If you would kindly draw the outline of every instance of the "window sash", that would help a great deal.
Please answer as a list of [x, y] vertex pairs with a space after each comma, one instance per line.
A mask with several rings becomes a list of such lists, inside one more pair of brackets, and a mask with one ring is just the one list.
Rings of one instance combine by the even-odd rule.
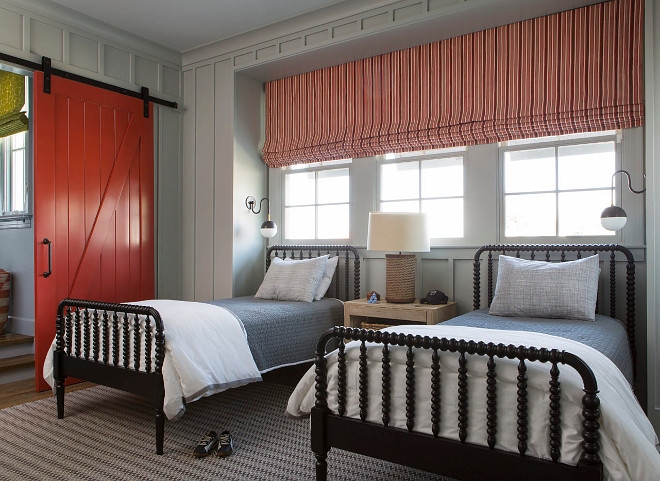
[[[500, 193], [498, 211], [500, 215], [500, 227], [502, 239], [553, 239], [561, 237], [563, 239], [575, 239], [580, 243], [604, 241], [609, 242], [620, 239], [620, 231], [613, 234], [595, 233], [582, 235], [564, 236], [560, 235], [559, 195], [563, 193], [578, 192], [612, 191], [610, 187], [592, 187], [576, 189], [559, 189], [559, 147], [594, 144], [613, 142], [614, 146], [615, 163], [614, 167], [615, 171], [621, 168], [621, 145], [622, 134], [620, 130], [613, 131], [595, 132], [589, 136], [569, 134], [564, 138], [533, 139], [526, 143], [517, 140], [514, 144], [500, 142], [499, 155], [500, 164], [499, 169], [500, 180], [498, 184]], [[507, 152], [554, 148], [554, 156], [555, 190], [535, 190], [506, 193], [505, 188], [505, 156]], [[554, 194], [555, 201], [554, 205], [555, 211], [555, 235], [544, 235], [506, 236], [506, 198], [510, 197], [531, 194]], [[614, 192], [615, 204], [620, 205], [621, 193], [620, 189], [621, 183], [615, 178]]]
[[[466, 157], [467, 147], [456, 147], [454, 148], [443, 149], [443, 154], [423, 152], [416, 156], [410, 155], [406, 155], [396, 158], [385, 158], [385, 156], [379, 156], [377, 163], [377, 177], [376, 181], [377, 201], [378, 210], [382, 210], [383, 204], [399, 202], [417, 202], [418, 208], [418, 212], [422, 212], [422, 203], [426, 201], [461, 199], [463, 200], [463, 231], [461, 236], [457, 237], [431, 237], [431, 244], [437, 244], [443, 240], [448, 240], [465, 239], [466, 233], [466, 217], [465, 213], [466, 205], [466, 195], [465, 191], [466, 175]], [[462, 168], [462, 178], [463, 182], [462, 191], [462, 196], [452, 195], [437, 197], [422, 197], [422, 177], [423, 173], [422, 162], [431, 160], [454, 159], [459, 157]], [[418, 196], [398, 199], [382, 199], [382, 172], [381, 167], [385, 165], [411, 163], [417, 163], [418, 176], [417, 180], [418, 184]]]
[[[332, 161], [331, 165], [321, 162], [310, 167], [300, 168], [281, 167], [282, 175], [282, 235], [285, 240], [299, 240], [301, 241], [314, 240], [326, 241], [331, 240], [339, 240], [346, 241], [350, 240], [350, 165], [353, 159], [345, 159], [338, 161]], [[319, 207], [332, 206], [344, 206], [345, 204], [349, 209], [349, 236], [344, 238], [339, 237], [335, 238], [319, 238]], [[343, 169], [347, 170], [347, 175], [349, 183], [349, 197], [347, 202], [343, 200], [335, 202], [319, 202], [319, 172]], [[314, 173], [314, 203], [298, 204], [290, 204], [287, 202], [286, 189], [287, 176], [309, 172]], [[304, 208], [314, 207], [314, 237], [308, 239], [297, 237], [288, 237], [287, 230], [287, 210], [293, 208]]]

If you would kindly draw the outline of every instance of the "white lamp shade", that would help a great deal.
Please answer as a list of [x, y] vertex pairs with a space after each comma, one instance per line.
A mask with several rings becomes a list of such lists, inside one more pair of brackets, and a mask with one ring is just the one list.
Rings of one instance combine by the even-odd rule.
[[369, 250], [396, 252], [430, 252], [430, 239], [427, 216], [423, 213], [397, 213], [369, 212], [369, 218], [367, 248]]

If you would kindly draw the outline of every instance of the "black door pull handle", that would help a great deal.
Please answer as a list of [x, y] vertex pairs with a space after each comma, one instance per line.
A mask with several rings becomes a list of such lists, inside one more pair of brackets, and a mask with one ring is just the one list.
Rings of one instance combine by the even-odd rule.
[[48, 246], [48, 271], [44, 272], [43, 275], [46, 279], [47, 278], [52, 274], [52, 252], [51, 248], [52, 244], [50, 240], [48, 238], [44, 238], [42, 242], [43, 244]]

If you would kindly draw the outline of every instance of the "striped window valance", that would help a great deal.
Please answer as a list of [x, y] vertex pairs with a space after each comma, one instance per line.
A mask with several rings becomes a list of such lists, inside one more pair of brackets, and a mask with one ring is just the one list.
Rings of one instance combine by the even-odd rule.
[[5, 137], [28, 130], [28, 118], [21, 110], [25, 103], [25, 77], [8, 71], [0, 70], [0, 138]]
[[608, 2], [529, 20], [269, 82], [266, 86], [266, 136], [263, 150], [265, 161], [270, 167], [396, 152], [488, 143], [505, 140], [641, 126], [644, 122], [643, 61], [643, 0], [614, 0]]

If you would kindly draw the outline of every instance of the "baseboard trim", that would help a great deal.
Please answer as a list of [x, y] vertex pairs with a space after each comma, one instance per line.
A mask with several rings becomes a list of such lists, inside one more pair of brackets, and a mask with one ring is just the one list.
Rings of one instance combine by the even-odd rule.
[[12, 316], [9, 316], [8, 320], [7, 331], [10, 332], [31, 336], [34, 336], [35, 328], [34, 330], [35, 323], [34, 319], [25, 318]]

